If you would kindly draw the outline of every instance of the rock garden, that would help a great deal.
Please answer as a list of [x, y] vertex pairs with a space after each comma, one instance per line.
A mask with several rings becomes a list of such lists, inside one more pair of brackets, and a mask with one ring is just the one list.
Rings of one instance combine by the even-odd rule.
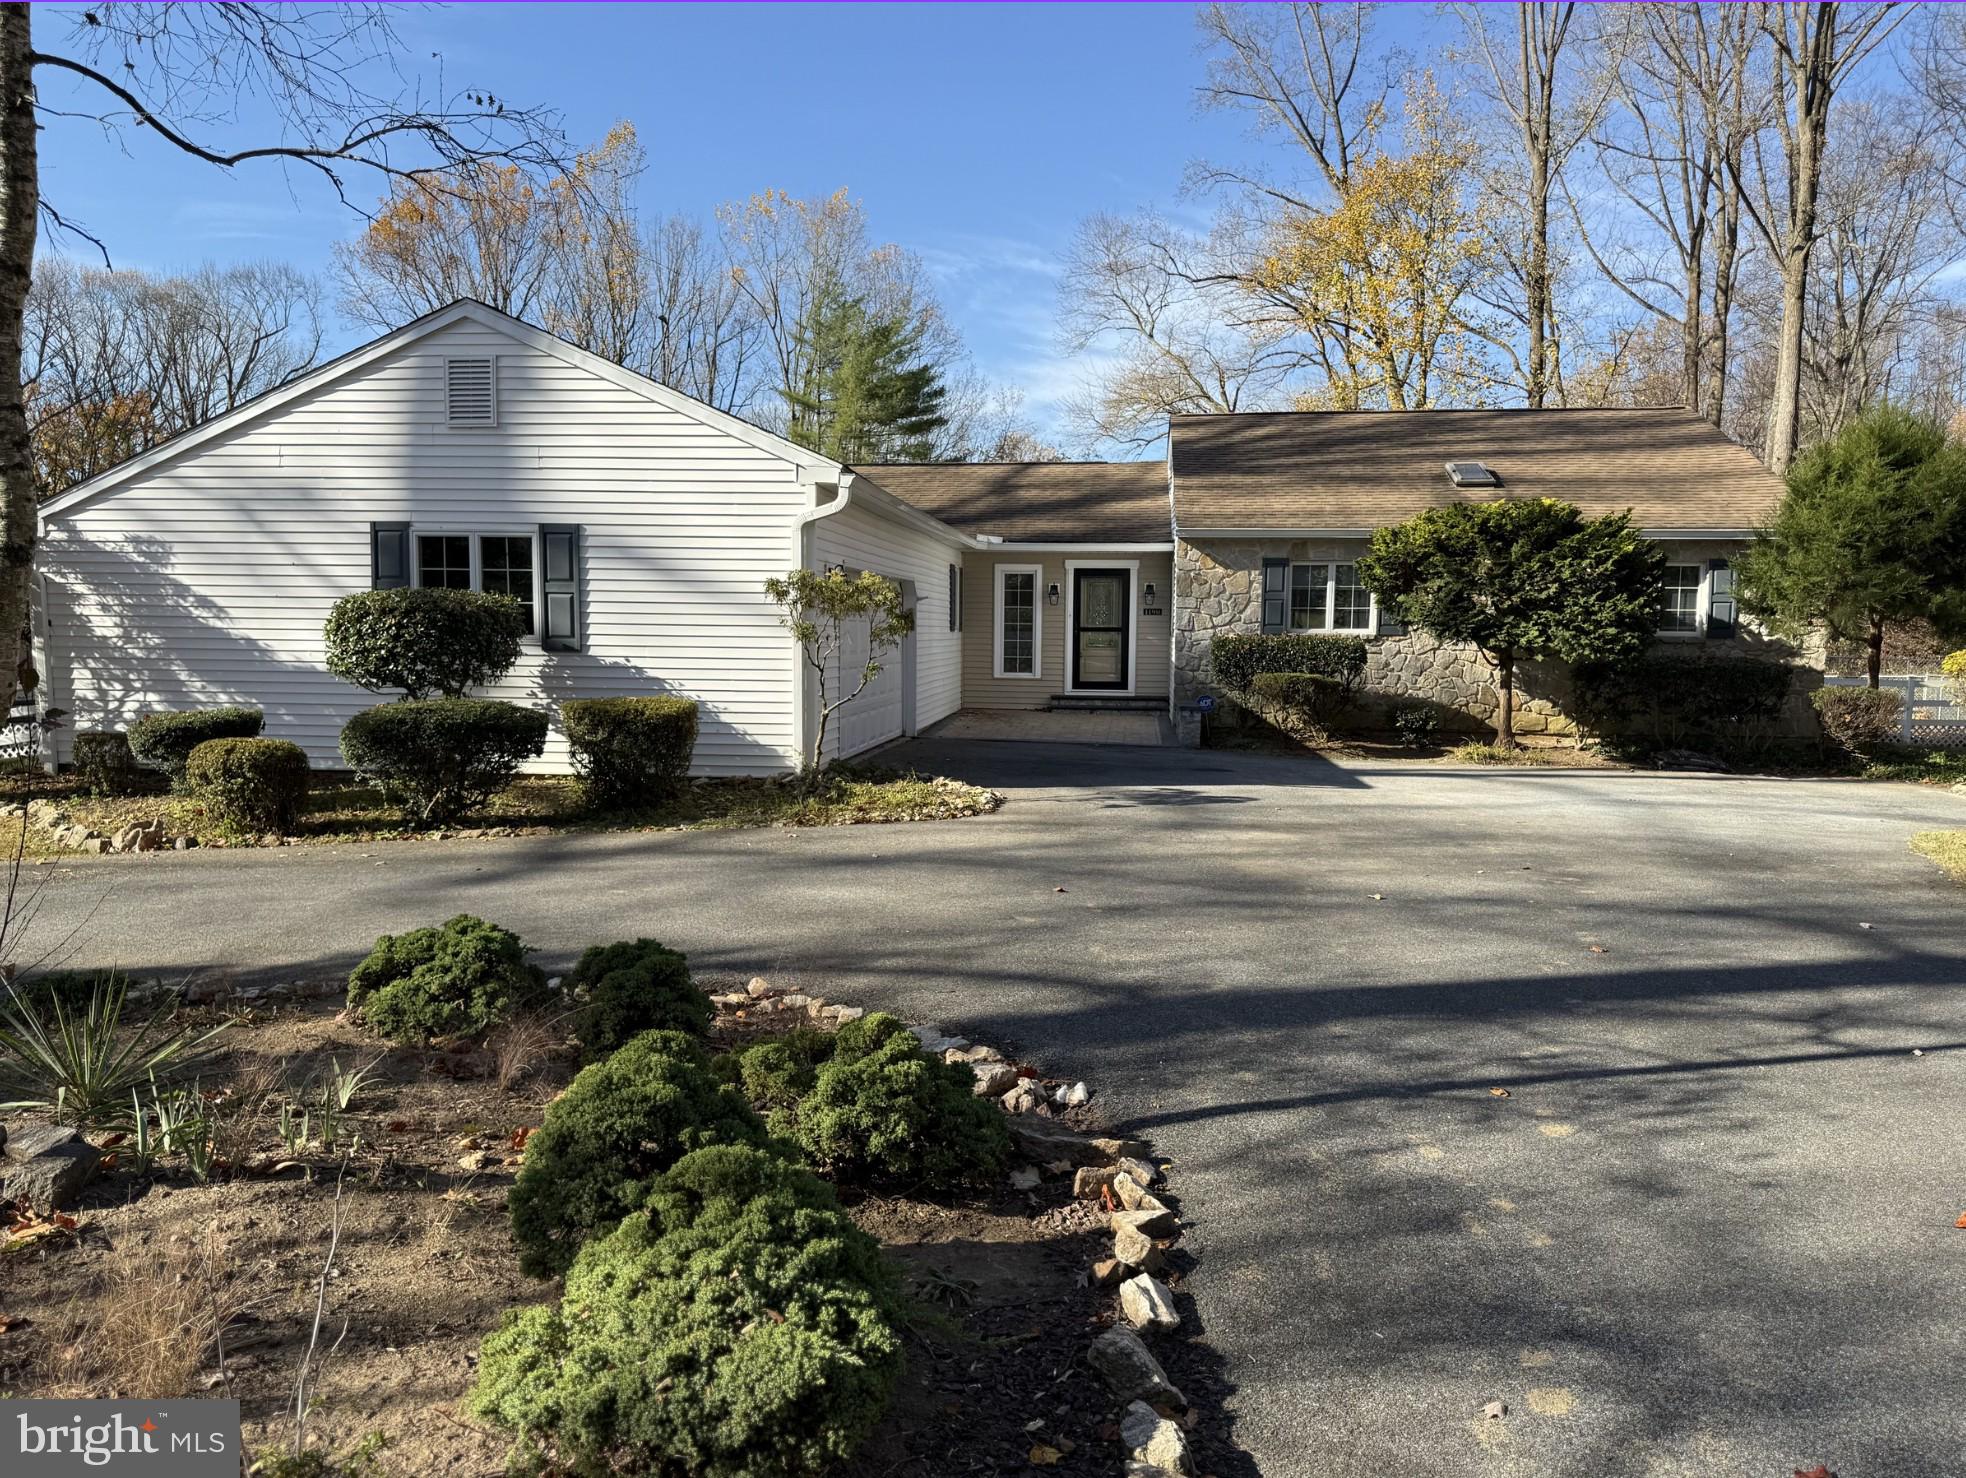
[[647, 937], [596, 946], [555, 977], [505, 928], [468, 916], [382, 938], [346, 981], [297, 982], [222, 999], [111, 975], [23, 975], [0, 998], [0, 1388], [19, 1395], [236, 1396], [260, 1474], [645, 1472], [748, 1478], [825, 1473], [1225, 1475], [1245, 1470], [1220, 1412], [1226, 1388], [1183, 1290], [1197, 1268], [1182, 1247], [1177, 1173], [1145, 1144], [1102, 1131], [1097, 1083], [1049, 1079], [1002, 1044], [972, 1042], [764, 979], [697, 980], [682, 955]]

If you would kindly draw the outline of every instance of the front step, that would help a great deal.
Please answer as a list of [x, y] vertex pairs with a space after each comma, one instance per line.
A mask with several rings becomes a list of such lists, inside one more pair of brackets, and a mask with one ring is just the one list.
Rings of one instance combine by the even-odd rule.
[[1074, 712], [1164, 713], [1167, 706], [1165, 699], [1084, 694], [1054, 694], [1050, 698], [1046, 707], [1051, 711]]

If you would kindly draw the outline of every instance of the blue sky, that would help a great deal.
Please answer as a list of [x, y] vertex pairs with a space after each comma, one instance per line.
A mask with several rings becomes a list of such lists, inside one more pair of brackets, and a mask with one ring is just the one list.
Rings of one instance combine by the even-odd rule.
[[[447, 81], [561, 109], [574, 140], [595, 142], [617, 117], [633, 120], [650, 156], [641, 196], [647, 211], [708, 215], [718, 203], [773, 186], [808, 196], [846, 187], [866, 203], [877, 234], [923, 254], [983, 373], [1026, 390], [1028, 411], [1046, 423], [1077, 376], [1055, 345], [1057, 261], [1079, 218], [1096, 209], [1182, 208], [1178, 190], [1187, 163], [1270, 147], [1249, 141], [1240, 119], [1197, 111], [1194, 89], [1202, 76], [1192, 5], [796, 5], [774, 6], [466, 4], [401, 15], [408, 66], [434, 69], [440, 51]], [[131, 132], [115, 143], [88, 121], [54, 118], [43, 136], [43, 184], [50, 201], [106, 241], [117, 264], [163, 271], [199, 263], [273, 257], [325, 272], [331, 243], [360, 225], [307, 171], [260, 165], [227, 175]], [[41, 40], [58, 44], [66, 28], [54, 9], [37, 9]], [[1413, 7], [1390, 30], [1440, 25], [1429, 7]], [[218, 132], [246, 142], [264, 139], [252, 119]], [[60, 107], [59, 79], [43, 76], [44, 100]], [[337, 324], [333, 349], [364, 337]]]

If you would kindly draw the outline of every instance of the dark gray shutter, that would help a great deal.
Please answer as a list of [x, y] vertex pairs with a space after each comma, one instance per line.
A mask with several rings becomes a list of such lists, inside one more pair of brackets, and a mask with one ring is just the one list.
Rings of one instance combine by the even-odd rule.
[[948, 628], [952, 633], [959, 630], [960, 593], [959, 588], [959, 567], [951, 563], [948, 567]]
[[1736, 632], [1738, 611], [1734, 591], [1734, 574], [1727, 558], [1716, 558], [1708, 561], [1709, 579], [1709, 596], [1706, 635], [1711, 638], [1724, 638], [1733, 636]]
[[1284, 558], [1265, 558], [1262, 562], [1261, 609], [1261, 629], [1264, 634], [1283, 634], [1287, 626], [1289, 560]]
[[547, 650], [578, 651], [582, 647], [580, 597], [581, 550], [579, 525], [541, 525], [543, 613], [539, 626], [542, 646]]
[[371, 523], [372, 589], [402, 588], [411, 585], [410, 552], [410, 523]]

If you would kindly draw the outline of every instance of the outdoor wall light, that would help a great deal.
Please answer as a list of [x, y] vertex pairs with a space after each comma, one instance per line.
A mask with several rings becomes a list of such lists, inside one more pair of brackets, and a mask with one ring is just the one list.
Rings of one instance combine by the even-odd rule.
[[1046, 597], [1048, 605], [1057, 606], [1060, 602], [1060, 585], [1056, 582], [1051, 582], [1048, 587]]
[[1150, 606], [1154, 604], [1156, 592], [1154, 584], [1150, 581], [1144, 584], [1142, 592], [1142, 600], [1144, 605]]

